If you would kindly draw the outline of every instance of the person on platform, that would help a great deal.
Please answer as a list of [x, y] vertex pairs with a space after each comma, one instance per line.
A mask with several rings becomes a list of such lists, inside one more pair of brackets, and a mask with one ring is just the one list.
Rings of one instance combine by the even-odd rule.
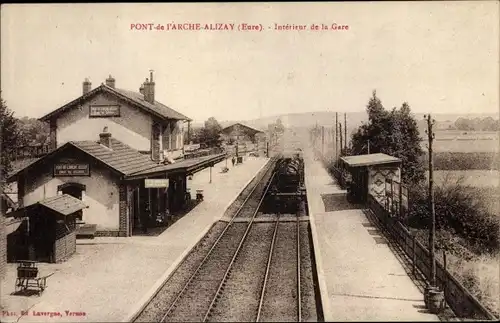
[[232, 160], [232, 164], [234, 168], [235, 165], [235, 158], [233, 155]]

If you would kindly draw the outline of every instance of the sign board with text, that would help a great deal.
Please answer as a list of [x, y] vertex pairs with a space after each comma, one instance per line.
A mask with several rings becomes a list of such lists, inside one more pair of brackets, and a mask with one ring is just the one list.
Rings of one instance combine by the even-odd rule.
[[90, 176], [90, 169], [89, 164], [55, 164], [54, 167], [54, 176]]
[[118, 105], [91, 105], [90, 107], [89, 116], [92, 117], [119, 117], [120, 115], [120, 106]]
[[169, 184], [169, 179], [145, 179], [145, 188], [168, 188]]

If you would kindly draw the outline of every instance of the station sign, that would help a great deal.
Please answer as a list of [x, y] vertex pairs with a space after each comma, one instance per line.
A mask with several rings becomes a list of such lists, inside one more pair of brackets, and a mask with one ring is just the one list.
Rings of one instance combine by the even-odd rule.
[[145, 179], [145, 188], [168, 188], [169, 186], [169, 179]]
[[89, 164], [81, 164], [66, 163], [62, 164], [55, 164], [54, 167], [54, 176], [90, 176], [90, 169]]
[[90, 107], [89, 116], [92, 117], [119, 117], [120, 115], [120, 106], [118, 105], [91, 105]]

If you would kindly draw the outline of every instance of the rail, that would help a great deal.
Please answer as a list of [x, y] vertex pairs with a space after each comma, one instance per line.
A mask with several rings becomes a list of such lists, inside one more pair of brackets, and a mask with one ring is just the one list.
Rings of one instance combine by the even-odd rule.
[[262, 203], [271, 184], [274, 177], [274, 172], [272, 176], [267, 184], [263, 194], [262, 195], [259, 200], [259, 202], [250, 221], [238, 246], [234, 253], [230, 263], [224, 274], [224, 275], [219, 285], [210, 305], [204, 317], [203, 322], [207, 322], [213, 307], [215, 303], [218, 298], [222, 288], [225, 283], [229, 273], [233, 265], [235, 260], [241, 249], [247, 237], [251, 227], [258, 213], [260, 207]]
[[[414, 274], [417, 269], [429, 280], [431, 275], [430, 262], [430, 253], [410, 232], [396, 217], [391, 216], [391, 212], [378, 202], [373, 196], [368, 195], [368, 207], [389, 235], [402, 249], [412, 261]], [[479, 302], [446, 268], [446, 264], [436, 262], [436, 280], [438, 285], [444, 292], [446, 301], [457, 316], [461, 318], [480, 320], [499, 320], [494, 315]]]
[[300, 287], [301, 283], [300, 276], [301, 278], [301, 273], [300, 266], [301, 268], [300, 247], [300, 226], [299, 215], [298, 212], [296, 217], [297, 237], [297, 288], [297, 311], [298, 322], [302, 321], [301, 294], [301, 289]]
[[276, 220], [276, 221], [272, 240], [268, 257], [268, 260], [266, 268], [266, 273], [265, 273], [263, 285], [259, 302], [258, 310], [256, 320], [256, 322], [259, 322], [264, 301], [265, 292], [270, 270], [273, 252], [277, 234], [279, 223], [279, 217], [280, 219], [279, 213]]
[[[229, 228], [233, 223], [236, 218], [243, 209], [248, 201], [252, 196], [256, 189], [257, 189], [258, 185], [255, 185], [251, 191], [245, 199], [242, 204], [237, 210], [212, 246], [209, 250], [206, 256], [204, 257], [199, 265], [190, 277], [181, 290], [177, 295], [163, 316], [160, 322], [165, 322], [165, 320], [174, 308], [178, 300], [179, 300], [195, 277], [207, 260], [211, 255], [213, 251]], [[262, 179], [269, 171], [273, 171], [273, 159], [270, 162], [270, 168], [263, 174]], [[257, 214], [257, 211], [254, 212]]]

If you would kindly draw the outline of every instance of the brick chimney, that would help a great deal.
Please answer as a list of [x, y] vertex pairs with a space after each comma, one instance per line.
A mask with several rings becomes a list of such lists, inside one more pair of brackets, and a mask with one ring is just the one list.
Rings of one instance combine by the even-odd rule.
[[145, 83], [141, 84], [140, 89], [139, 87], [139, 92], [142, 94], [144, 94], [144, 84]]
[[88, 78], [85, 78], [85, 79], [83, 83], [83, 95], [91, 91], [91, 83]]
[[109, 76], [106, 80], [106, 85], [112, 88], [115, 88], [115, 80], [110, 74]]
[[104, 127], [103, 132], [99, 134], [99, 138], [100, 138], [99, 142], [100, 144], [105, 146], [110, 149], [112, 149], [111, 138], [111, 133], [108, 132], [108, 128], [106, 127]]
[[155, 98], [155, 84], [153, 80], [153, 70], [150, 70], [150, 80], [146, 79], [146, 81], [144, 84], [144, 100], [148, 102], [154, 104]]

